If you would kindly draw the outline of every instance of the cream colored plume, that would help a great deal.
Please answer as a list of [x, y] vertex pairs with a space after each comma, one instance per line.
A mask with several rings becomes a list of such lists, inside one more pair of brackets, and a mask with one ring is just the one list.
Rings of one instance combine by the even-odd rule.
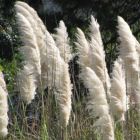
[[15, 3], [15, 7], [16, 11], [20, 13], [26, 17], [26, 18], [30, 23], [32, 27], [34, 34], [36, 37], [37, 44], [39, 49], [40, 53], [41, 64], [43, 65], [45, 62], [46, 50], [45, 52], [46, 46], [46, 28], [42, 21], [35, 10], [26, 3], [24, 2], [18, 1]]
[[41, 19], [39, 17], [36, 11], [25, 2], [20, 1], [16, 1], [16, 4], [22, 6], [23, 7], [30, 12], [30, 13], [34, 18], [35, 19], [36, 19], [43, 32], [47, 29], [46, 28], [43, 23]]
[[99, 45], [100, 49], [102, 50], [102, 54], [104, 58], [105, 57], [103, 49], [103, 45], [101, 36], [99, 28], [100, 27], [98, 23], [92, 15], [91, 14], [91, 19], [89, 28], [90, 32], [90, 37], [91, 41], [92, 39], [96, 40], [96, 41]]
[[126, 92], [125, 75], [124, 70], [122, 62], [122, 61], [119, 57], [119, 59], [115, 61], [112, 75], [111, 86], [111, 96], [110, 107], [112, 112], [114, 116], [116, 116], [118, 120], [123, 121], [125, 120], [125, 112], [126, 112], [128, 108], [126, 107], [128, 107], [127, 102]]
[[44, 78], [43, 83], [44, 87], [45, 86], [45, 82], [49, 88], [55, 88], [56, 90], [56, 96], [58, 103], [58, 104], [60, 108], [60, 117], [62, 124], [62, 125], [67, 126], [69, 120], [71, 109], [71, 97], [72, 93], [71, 88], [72, 90], [70, 79], [68, 68], [68, 64], [64, 62], [65, 61], [61, 58], [59, 50], [56, 46], [56, 45], [52, 37], [48, 31], [46, 33], [46, 37], [47, 43], [46, 41], [47, 46], [47, 50], [46, 48], [47, 53], [46, 58], [46, 62], [44, 66], [44, 69], [46, 69], [47, 75], [46, 75], [47, 77], [42, 77], [42, 79]]
[[103, 140], [114, 140], [113, 123], [109, 114], [109, 107], [107, 102], [106, 95], [103, 85], [103, 84], [99, 78], [96, 74], [91, 68], [87, 67], [84, 69], [83, 67], [80, 77], [83, 81], [85, 86], [89, 91], [87, 105], [87, 109], [89, 112], [90, 116], [94, 118], [98, 118], [95, 123], [94, 125], [97, 126], [99, 126], [101, 130], [101, 134], [103, 135]]
[[47, 30], [45, 26], [34, 9], [24, 2], [17, 1], [15, 6], [18, 12], [20, 12], [25, 16], [26, 16], [28, 20], [32, 26], [34, 33], [36, 37], [38, 47], [40, 51], [41, 74], [41, 82], [38, 83], [38, 87], [40, 92], [46, 88], [46, 80], [48, 76], [47, 69], [46, 65], [48, 65], [48, 60], [46, 60], [47, 50], [46, 52], [47, 44], [47, 37], [46, 39]]
[[109, 97], [110, 94], [110, 78], [108, 74], [108, 71], [106, 65], [105, 58], [105, 54], [102, 41], [100, 32], [99, 28], [99, 24], [97, 22], [94, 18], [95, 17], [91, 16], [91, 20], [89, 28], [90, 30], [90, 46], [91, 48], [90, 55], [92, 62], [91, 66], [90, 66], [95, 72], [102, 82], [104, 86], [105, 90], [108, 94]]
[[44, 72], [43, 70], [41, 77], [42, 75], [42, 82], [43, 88], [49, 87], [53, 87], [54, 86], [56, 81], [58, 82], [59, 81], [59, 77], [56, 77], [56, 74], [57, 70], [56, 72], [57, 65], [59, 65], [58, 61], [59, 59], [63, 60], [62, 59], [60, 55], [59, 49], [57, 48], [55, 43], [50, 33], [46, 30], [46, 46], [47, 46], [46, 50], [46, 54], [47, 54], [45, 58], [45, 62], [46, 61], [43, 66]]
[[18, 81], [20, 93], [23, 99], [28, 103], [30, 103], [33, 98], [34, 100], [34, 97], [36, 93], [35, 91], [37, 87], [37, 83], [40, 78], [41, 73], [40, 56], [39, 50], [37, 45], [37, 41], [32, 27], [28, 20], [27, 21], [26, 17], [21, 14], [17, 12], [16, 14], [16, 18], [18, 26], [19, 31], [21, 36], [20, 37], [23, 44], [22, 45], [20, 48], [20, 51], [23, 56], [24, 61], [23, 64], [23, 69], [20, 70], [18, 74]]
[[138, 83], [139, 69], [139, 59], [136, 47], [137, 46], [137, 42], [132, 33], [129, 26], [124, 20], [122, 17], [118, 17], [118, 31], [120, 43], [119, 48], [120, 46], [120, 56], [124, 62], [125, 69], [126, 75], [127, 94], [131, 94], [130, 95], [131, 100], [135, 95], [135, 90]]
[[80, 28], [77, 28], [76, 36], [77, 40], [77, 42], [75, 42], [75, 44], [77, 47], [79, 54], [79, 64], [82, 66], [86, 66], [90, 67], [91, 63], [92, 63], [90, 59], [90, 48], [87, 40], [83, 32]]
[[136, 47], [137, 43], [130, 29], [129, 25], [125, 22], [123, 18], [118, 16], [118, 31], [120, 43], [120, 55], [124, 61], [126, 69], [129, 71], [136, 72], [138, 71], [138, 63], [139, 65], [138, 55], [136, 51]]
[[71, 53], [69, 40], [68, 36], [67, 29], [63, 21], [60, 21], [59, 26], [59, 27], [54, 30], [56, 30], [56, 34], [53, 35], [54, 38], [56, 43], [56, 46], [59, 48], [61, 57], [63, 58], [66, 63], [68, 63], [72, 57]]
[[57, 87], [56, 85], [57, 89], [57, 93], [56, 96], [60, 109], [60, 119], [63, 126], [67, 126], [69, 121], [71, 110], [71, 104], [72, 86], [70, 80], [69, 71], [68, 73], [69, 69], [68, 71], [68, 65], [66, 63], [62, 62], [59, 64], [62, 66], [57, 66], [59, 67], [55, 70], [60, 72], [56, 73], [57, 74], [55, 75], [60, 77], [59, 80], [58, 86], [56, 83]]
[[8, 127], [8, 101], [7, 97], [8, 95], [7, 91], [6, 86], [2, 72], [0, 72], [0, 137], [3, 137], [7, 136], [8, 132], [7, 125]]

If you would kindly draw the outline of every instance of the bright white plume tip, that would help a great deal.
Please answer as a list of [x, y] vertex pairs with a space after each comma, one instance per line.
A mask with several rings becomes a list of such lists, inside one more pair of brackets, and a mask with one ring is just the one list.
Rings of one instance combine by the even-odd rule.
[[56, 30], [56, 34], [53, 35], [54, 38], [56, 42], [56, 45], [59, 49], [61, 57], [65, 60], [64, 61], [68, 63], [70, 60], [72, 56], [71, 53], [69, 39], [67, 29], [63, 21], [61, 20], [59, 24], [59, 27], [54, 30]]

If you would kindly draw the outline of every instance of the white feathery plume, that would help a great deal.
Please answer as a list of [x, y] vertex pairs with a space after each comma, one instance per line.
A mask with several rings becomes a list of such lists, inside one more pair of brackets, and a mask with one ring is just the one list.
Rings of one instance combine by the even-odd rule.
[[132, 71], [137, 72], [138, 70], [138, 55], [136, 51], [136, 44], [137, 44], [135, 39], [131, 31], [129, 26], [124, 20], [122, 17], [118, 16], [118, 31], [120, 43], [120, 57], [124, 60], [125, 66], [128, 71]]
[[37, 41], [40, 52], [41, 70], [41, 82], [38, 83], [39, 92], [40, 91], [41, 91], [45, 89], [46, 87], [46, 83], [47, 85], [46, 81], [48, 78], [47, 67], [46, 67], [48, 64], [48, 60], [46, 60], [47, 50], [46, 52], [47, 44], [47, 37], [46, 39], [47, 30], [41, 19], [39, 17], [36, 11], [26, 3], [24, 2], [17, 1], [16, 4], [16, 8], [17, 6], [19, 13], [21, 10], [22, 14], [23, 14], [27, 17], [29, 15], [28, 21], [31, 23], [33, 29], [36, 36]]
[[8, 127], [8, 119], [9, 121], [8, 116], [8, 103], [7, 99], [8, 101], [7, 97], [8, 95], [7, 91], [6, 86], [2, 72], [0, 72], [0, 137], [4, 137], [7, 136], [8, 132], [7, 125]]
[[[60, 82], [58, 87], [59, 91], [58, 89], [59, 94], [56, 94], [57, 100], [58, 98], [58, 104], [59, 102], [61, 113], [60, 111], [62, 117], [61, 121], [64, 126], [67, 126], [69, 120], [71, 109], [71, 104], [72, 86], [70, 80], [69, 70], [68, 63], [71, 59], [72, 57], [70, 48], [68, 35], [66, 26], [65, 25], [63, 21], [60, 21], [59, 26], [59, 27], [54, 30], [56, 30], [56, 34], [53, 35], [53, 36], [55, 40], [56, 46], [58, 47], [57, 52], [59, 48], [59, 50], [60, 54], [57, 56], [56, 61], [60, 66], [56, 66], [56, 77], [60, 77], [59, 82]], [[54, 41], [50, 37], [49, 41], [50, 40]], [[56, 84], [55, 84], [56, 86], [58, 85]], [[55, 43], [51, 43], [53, 44]], [[49, 34], [48, 35], [49, 37]], [[57, 73], [58, 72], [60, 73]]]
[[47, 32], [46, 31], [46, 28], [43, 23], [41, 19], [39, 17], [36, 11], [25, 2], [20, 1], [16, 1], [16, 4], [21, 6], [28, 10], [30, 13], [30, 15], [31, 13], [34, 18], [35, 19], [37, 19], [35, 20], [39, 23], [38, 24], [40, 27], [43, 33]]
[[[40, 72], [44, 74], [42, 75], [46, 74], [46, 71], [44, 71], [43, 66], [45, 62], [46, 52], [46, 36], [45, 32], [46, 32], [46, 28], [43, 29], [45, 29], [44, 33], [42, 30], [40, 26], [40, 24], [42, 24], [44, 23], [39, 22], [41, 23], [39, 23], [37, 19], [40, 19], [37, 14], [34, 10], [34, 9], [29, 6], [29, 5], [23, 3], [25, 2], [18, 2], [18, 0], [15, 4], [15, 6], [16, 12], [17, 12], [23, 15], [29, 22], [30, 23], [33, 30], [34, 34], [36, 38], [37, 44], [37, 46], [40, 52], [40, 56], [41, 70], [43, 72]], [[41, 80], [40, 78], [37, 84], [40, 91], [42, 90], [42, 85]], [[30, 13], [31, 10], [32, 12], [33, 14]], [[30, 10], [28, 10], [29, 8]], [[43, 26], [45, 25], [42, 25]]]
[[91, 66], [91, 67], [96, 73], [100, 79], [103, 83], [105, 86], [106, 81], [105, 70], [106, 69], [105, 66], [106, 68], [105, 62], [102, 56], [101, 51], [101, 50], [98, 45], [100, 45], [94, 40], [92, 40], [91, 47], [91, 53], [90, 51], [91, 55], [90, 54], [92, 61], [93, 59]]
[[26, 102], [27, 102], [27, 104], [31, 103], [31, 102], [34, 98], [36, 93], [37, 83], [36, 77], [32, 71], [34, 71], [34, 67], [32, 65], [28, 64], [26, 64], [25, 66], [24, 64], [24, 69], [19, 71], [21, 72], [18, 73], [18, 84], [20, 92], [20, 95], [22, 99]]
[[91, 46], [90, 56], [92, 60], [92, 64], [91, 67], [95, 72], [102, 82], [106, 91], [107, 91], [108, 96], [110, 96], [110, 78], [108, 74], [108, 71], [106, 65], [105, 58], [105, 54], [102, 41], [100, 32], [99, 27], [99, 25], [93, 16], [91, 16], [91, 20], [89, 28], [90, 30], [90, 48]]
[[116, 116], [118, 120], [123, 121], [125, 120], [125, 112], [126, 112], [128, 108], [126, 107], [128, 106], [126, 93], [125, 75], [125, 73], [123, 67], [122, 61], [119, 57], [119, 59], [115, 61], [112, 75], [111, 86], [111, 96], [110, 107], [112, 112], [114, 116]]
[[[62, 62], [59, 64], [62, 65], [57, 67], [59, 68], [55, 70], [58, 71], [59, 71], [57, 75], [56, 76], [58, 75], [60, 77], [59, 82], [58, 84], [60, 85], [56, 86], [57, 88], [57, 92], [56, 96], [58, 101], [58, 103], [60, 107], [60, 116], [61, 122], [63, 126], [67, 126], [69, 121], [71, 110], [71, 100], [72, 90], [72, 86], [70, 80], [70, 78], [68, 70], [68, 65], [66, 63]], [[61, 73], [60, 70], [60, 69], [62, 69]]]
[[128, 24], [125, 22], [123, 18], [118, 16], [118, 31], [120, 43], [120, 56], [124, 62], [125, 70], [126, 74], [126, 78], [127, 92], [129, 94], [133, 94], [130, 96], [130, 100], [134, 95], [135, 93], [136, 86], [138, 82], [139, 68], [139, 59], [138, 54], [136, 50], [136, 46], [137, 44], [136, 40], [133, 35]]
[[90, 48], [87, 40], [83, 32], [80, 28], [77, 28], [76, 39], [77, 37], [77, 42], [75, 42], [75, 44], [77, 47], [79, 54], [79, 64], [82, 66], [86, 66], [90, 67], [91, 63], [89, 54], [90, 52]]
[[37, 46], [37, 43], [36, 38], [33, 31], [32, 27], [28, 20], [21, 14], [17, 12], [16, 15], [16, 19], [18, 24], [18, 28], [21, 35], [21, 40], [23, 43], [24, 44], [20, 47], [20, 51], [24, 58], [24, 60], [23, 69], [21, 69], [18, 75], [20, 93], [23, 99], [28, 103], [30, 103], [33, 98], [34, 100], [34, 97], [36, 93], [35, 91], [37, 87], [37, 83], [41, 73], [40, 57], [39, 50]]
[[45, 62], [43, 66], [44, 72], [43, 74], [43, 71], [41, 76], [42, 76], [41, 80], [42, 78], [42, 82], [43, 88], [49, 87], [53, 87], [55, 85], [55, 81], [60, 81], [58, 80], [59, 78], [60, 77], [56, 77], [56, 65], [58, 65], [57, 63], [59, 59], [63, 59], [60, 57], [60, 53], [58, 48], [57, 48], [55, 43], [50, 33], [46, 30], [46, 47], [47, 45], [46, 52], [46, 64]]
[[87, 67], [84, 69], [83, 67], [80, 77], [83, 81], [86, 88], [88, 88], [89, 91], [87, 104], [87, 108], [91, 117], [96, 118], [98, 118], [95, 123], [94, 126], [99, 126], [99, 127], [101, 131], [102, 137], [103, 135], [103, 140], [114, 140], [113, 123], [109, 114], [109, 107], [107, 102], [106, 95], [103, 85], [103, 84], [99, 78], [96, 74], [91, 68]]
[[61, 57], [63, 58], [66, 63], [68, 63], [72, 57], [71, 53], [69, 40], [68, 36], [67, 29], [63, 21], [61, 20], [59, 23], [59, 27], [54, 30], [56, 30], [56, 34], [53, 35], [54, 38], [56, 43], [56, 46], [59, 48]]
[[75, 43], [78, 49], [79, 53], [79, 62], [81, 66], [87, 66], [93, 69], [103, 83], [105, 88], [107, 84], [108, 93], [109, 95], [110, 83], [110, 79], [107, 70], [105, 60], [105, 56], [102, 43], [101, 37], [99, 29], [99, 25], [98, 24], [93, 17], [91, 17], [92, 21], [91, 19], [90, 32], [91, 30], [90, 37], [91, 39], [90, 44], [87, 40], [82, 30], [78, 28], [77, 27], [76, 39], [77, 37], [77, 42]]
[[[80, 76], [80, 77], [83, 81], [86, 88], [88, 88], [89, 92], [89, 96], [87, 104], [87, 108], [89, 111], [90, 115], [96, 118], [96, 117], [100, 117], [100, 119], [96, 121], [98, 122], [100, 120], [104, 120], [104, 123], [101, 122], [100, 125], [101, 131], [102, 129], [102, 134], [106, 133], [105, 137], [104, 138], [111, 140], [115, 139], [114, 138], [113, 127], [110, 115], [109, 114], [109, 109], [107, 101], [106, 96], [104, 89], [103, 84], [94, 71], [89, 68], [84, 68], [88, 66], [90, 67], [92, 63], [91, 54], [91, 49], [85, 36], [81, 29], [77, 28], [76, 38], [77, 38], [76, 46], [78, 47], [79, 55], [79, 62], [82, 67], [82, 72]], [[105, 129], [107, 129], [108, 127], [109, 133], [107, 134]], [[109, 129], [110, 127], [110, 131]], [[106, 121], [107, 120], [109, 121]]]
[[26, 17], [30, 23], [33, 29], [34, 33], [34, 34], [36, 37], [37, 42], [40, 52], [40, 56], [42, 66], [43, 65], [45, 61], [46, 51], [45, 52], [46, 46], [46, 28], [42, 21], [35, 10], [26, 3], [25, 2], [17, 1], [15, 4], [16, 11], [20, 13]]
[[[28, 10], [33, 17], [37, 19], [35, 20], [40, 20], [38, 21], [43, 23], [41, 19], [37, 17], [39, 16], [38, 15], [36, 11], [30, 6], [25, 2], [21, 1], [16, 1], [16, 4], [21, 6]], [[44, 28], [43, 30], [45, 30], [46, 27], [42, 24], [41, 23], [41, 27]]]
[[2, 72], [0, 70], [0, 85], [5, 91], [6, 93], [7, 91], [6, 84], [4, 80], [4, 76]]
[[103, 56], [101, 57], [105, 57], [103, 49], [103, 43], [101, 37], [100, 30], [99, 29], [100, 27], [97, 21], [98, 20], [94, 20], [96, 19], [91, 15], [91, 19], [89, 28], [90, 32], [90, 37], [91, 41], [92, 39], [96, 40], [99, 45], [99, 46], [102, 51], [103, 52], [101, 52]]
[[[72, 95], [70, 78], [68, 68], [68, 64], [64, 62], [65, 61], [61, 58], [59, 50], [56, 46], [56, 45], [52, 37], [48, 31], [46, 33], [46, 37], [47, 43], [46, 41], [47, 46], [46, 53], [47, 53], [46, 58], [46, 62], [44, 66], [44, 67], [46, 70], [48, 77], [41, 77], [46, 79], [43, 80], [44, 81], [46, 80], [47, 86], [51, 88], [55, 87], [56, 89], [56, 96], [58, 103], [58, 104], [60, 108], [60, 117], [62, 124], [62, 125], [67, 126], [68, 124], [69, 119], [71, 110], [71, 95]], [[44, 86], [44, 83], [43, 84]]]
[[[25, 17], [26, 17], [26, 18], [29, 22], [30, 23], [33, 30], [35, 36], [37, 35], [37, 31], [38, 29], [37, 28], [36, 19], [33, 19], [35, 18], [31, 15], [33, 14], [29, 14], [31, 13], [24, 7], [18, 4], [18, 2], [16, 2], [14, 7], [15, 7], [16, 12], [20, 13], [21, 14]], [[36, 38], [37, 38], [38, 37], [36, 37]]]

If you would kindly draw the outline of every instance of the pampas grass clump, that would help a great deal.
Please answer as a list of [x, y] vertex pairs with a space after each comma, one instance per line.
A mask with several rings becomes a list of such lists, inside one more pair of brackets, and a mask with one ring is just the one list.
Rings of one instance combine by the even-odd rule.
[[91, 69], [95, 71], [95, 72], [102, 82], [106, 91], [107, 91], [108, 95], [111, 93], [109, 93], [110, 87], [110, 79], [107, 71], [105, 59], [105, 54], [103, 49], [103, 45], [99, 29], [99, 25], [91, 15], [91, 22], [89, 27], [90, 29], [90, 41], [87, 40], [84, 34], [81, 29], [77, 28], [76, 39], [77, 37], [77, 42], [75, 43], [78, 49], [79, 55], [79, 64], [82, 66], [90, 67]]
[[[102, 38], [100, 37], [98, 38], [94, 33], [90, 42], [88, 42], [84, 34], [81, 29], [78, 28], [76, 34], [77, 42], [75, 43], [78, 48], [79, 56], [79, 63], [81, 67], [81, 71], [80, 78], [83, 82], [85, 86], [88, 90], [89, 91], [87, 105], [87, 109], [89, 112], [90, 116], [94, 118], [98, 118], [95, 122], [94, 126], [96, 126], [100, 128], [101, 129], [97, 132], [100, 132], [100, 130], [103, 137], [103, 140], [114, 140], [114, 133], [113, 126], [113, 122], [109, 113], [109, 108], [106, 96], [106, 91], [105, 93], [106, 88], [104, 88], [104, 83], [106, 82], [101, 81], [104, 79], [100, 79], [103, 74], [103, 77], [106, 81], [105, 71], [106, 67], [105, 63], [105, 59], [103, 49], [101, 45], [102, 45], [100, 39]], [[94, 26], [90, 29], [96, 28], [93, 30], [93, 32], [97, 29], [98, 36], [100, 36], [99, 30], [93, 25], [91, 26]], [[93, 36], [95, 35], [95, 39], [97, 37], [98, 40], [93, 40]], [[97, 73], [100, 69], [101, 73]], [[95, 59], [93, 59], [93, 56], [95, 56]], [[108, 130], [106, 134], [106, 129]], [[97, 69], [94, 68], [97, 67]], [[94, 45], [93, 43], [94, 41]]]
[[[58, 49], [52, 37], [47, 30], [35, 11], [29, 6], [26, 3], [17, 1], [15, 6], [17, 14], [17, 21], [19, 26], [19, 30], [21, 34], [21, 39], [23, 43], [23, 45], [20, 49], [20, 50], [24, 57], [24, 64], [23, 69], [21, 69], [18, 75], [20, 91], [22, 98], [28, 103], [30, 103], [32, 99], [34, 99], [36, 92], [35, 92], [38, 85], [39, 85], [38, 82], [41, 75], [41, 84], [43, 90], [47, 87], [52, 89], [55, 88], [56, 90], [56, 96], [58, 103], [60, 107], [60, 115], [62, 119], [63, 124], [65, 127], [68, 123], [69, 118], [71, 110], [71, 94], [72, 94], [71, 90], [70, 75], [69, 77], [68, 64], [64, 62], [69, 61], [70, 57], [70, 50], [68, 51], [69, 48], [66, 45], [68, 45], [68, 37], [64, 23], [61, 20], [60, 25], [60, 26], [57, 30], [56, 42], [58, 43]], [[66, 58], [62, 55], [63, 58], [61, 58], [59, 50], [62, 44], [65, 49], [65, 45], [67, 47], [67, 54]], [[63, 60], [66, 59], [65, 61]]]
[[8, 103], [7, 99], [8, 101], [7, 97], [8, 95], [7, 91], [6, 86], [2, 72], [0, 72], [0, 137], [4, 137], [7, 136], [8, 132], [7, 125], [8, 127], [8, 113], [7, 115], [8, 111]]
[[23, 65], [23, 69], [20, 70], [18, 74], [18, 81], [21, 97], [28, 103], [30, 103], [33, 98], [34, 100], [35, 93], [36, 95], [36, 90], [38, 81], [41, 74], [40, 56], [39, 50], [37, 44], [36, 37], [35, 37], [33, 29], [31, 25], [24, 15], [22, 13], [18, 13], [17, 11], [16, 17], [20, 34], [21, 34], [21, 40], [23, 44], [20, 49], [21, 54], [23, 55], [24, 61]]

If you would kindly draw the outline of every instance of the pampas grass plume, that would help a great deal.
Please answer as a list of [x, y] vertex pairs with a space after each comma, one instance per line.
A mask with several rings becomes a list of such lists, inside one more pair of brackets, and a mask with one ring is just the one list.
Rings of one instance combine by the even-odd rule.
[[7, 125], [8, 127], [8, 113], [7, 115], [8, 111], [8, 103], [7, 99], [8, 101], [7, 97], [8, 95], [7, 91], [6, 86], [2, 72], [0, 72], [0, 137], [4, 137], [7, 136], [8, 132]]
[[76, 36], [77, 40], [77, 42], [75, 42], [75, 44], [77, 47], [79, 55], [79, 64], [82, 66], [89, 66], [90, 68], [91, 63], [89, 54], [90, 52], [90, 48], [87, 40], [85, 36], [83, 31], [79, 28], [77, 28]]
[[28, 103], [30, 103], [32, 99], [34, 99], [35, 94], [36, 94], [35, 90], [37, 87], [37, 82], [39, 79], [41, 72], [40, 57], [39, 50], [37, 46], [37, 43], [36, 38], [33, 31], [32, 27], [28, 20], [22, 14], [17, 12], [16, 17], [20, 34], [21, 34], [21, 40], [23, 43], [23, 44], [20, 49], [21, 54], [23, 55], [24, 59], [23, 69], [21, 70], [20, 71], [18, 75], [18, 81], [21, 97]]
[[111, 86], [111, 102], [110, 104], [111, 110], [114, 116], [117, 116], [117, 119], [121, 121], [124, 121], [125, 119], [125, 113], [127, 109], [127, 101], [126, 92], [125, 75], [124, 70], [122, 62], [122, 61], [119, 57], [119, 59], [115, 61], [112, 75]]
[[88, 88], [89, 92], [87, 104], [87, 109], [89, 112], [90, 116], [94, 118], [98, 118], [95, 122], [94, 126], [99, 126], [101, 131], [102, 137], [103, 135], [103, 140], [114, 140], [113, 123], [110, 115], [109, 114], [109, 108], [106, 97], [105, 91], [103, 85], [101, 81], [94, 71], [91, 68], [87, 67], [86, 68], [82, 70], [82, 72], [80, 76], [83, 81], [86, 88]]
[[70, 78], [69, 74], [68, 65], [60, 55], [59, 49], [57, 48], [53, 38], [52, 38], [51, 34], [47, 31], [46, 33], [47, 45], [47, 51], [46, 60], [48, 63], [48, 64], [46, 63], [46, 71], [48, 76], [46, 76], [45, 80], [44, 78], [44, 82], [46, 79], [47, 85], [47, 86], [51, 88], [55, 87], [57, 89], [55, 93], [56, 93], [55, 95], [59, 106], [60, 108], [60, 115], [61, 123], [63, 126], [67, 126], [68, 124], [69, 119], [71, 110], [71, 100], [72, 90], [71, 92], [72, 87], [71, 85]]
[[105, 58], [105, 54], [104, 50], [101, 36], [99, 28], [99, 24], [98, 23], [93, 16], [91, 16], [91, 20], [89, 28], [90, 30], [90, 40], [91, 54], [90, 56], [92, 60], [91, 66], [90, 66], [95, 72], [102, 82], [109, 98], [110, 95], [110, 78], [108, 74], [108, 71], [106, 65]]
[[37, 43], [40, 53], [41, 64], [43, 65], [45, 61], [46, 51], [46, 28], [42, 21], [35, 10], [26, 3], [25, 2], [17, 1], [15, 5], [16, 11], [20, 13], [25, 16], [30, 23], [32, 27], [34, 34], [36, 38]]
[[122, 17], [118, 16], [118, 31], [120, 43], [120, 57], [124, 60], [125, 66], [127, 70], [128, 71], [137, 72], [138, 70], [138, 66], [139, 62], [137, 61], [139, 61], [137, 52], [136, 51], [136, 47], [137, 43], [131, 31], [129, 26], [124, 20]]
[[137, 92], [136, 90], [138, 85], [139, 79], [139, 61], [138, 50], [137, 45], [139, 44], [133, 35], [128, 24], [125, 22], [123, 18], [118, 16], [118, 31], [120, 42], [120, 46], [119, 44], [120, 50], [120, 56], [124, 62], [125, 73], [126, 77], [126, 84], [127, 86], [126, 91], [129, 96], [130, 94], [130, 98], [131, 104], [132, 106], [132, 102], [135, 102], [135, 96], [137, 96]]
[[59, 23], [59, 27], [54, 30], [56, 30], [56, 34], [53, 35], [54, 38], [56, 42], [56, 46], [59, 48], [61, 57], [65, 60], [64, 61], [68, 63], [70, 60], [72, 56], [71, 57], [71, 52], [70, 48], [68, 35], [66, 26], [65, 25], [63, 21], [61, 20]]

